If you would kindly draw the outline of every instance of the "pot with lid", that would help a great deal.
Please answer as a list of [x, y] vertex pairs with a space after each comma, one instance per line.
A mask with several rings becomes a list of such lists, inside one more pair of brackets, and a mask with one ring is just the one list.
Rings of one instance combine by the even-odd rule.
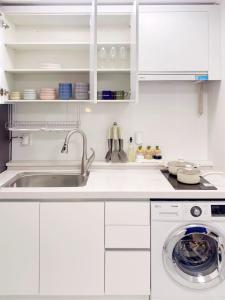
[[185, 167], [181, 168], [177, 171], [177, 180], [182, 183], [187, 184], [196, 184], [200, 183], [201, 177], [204, 177], [210, 175], [219, 174], [223, 174], [223, 172], [212, 172], [202, 173], [199, 168], [193, 166], [189, 164], [188, 163]]
[[187, 162], [182, 159], [177, 159], [179, 160], [173, 161], [168, 162], [168, 169], [169, 173], [175, 176], [177, 176], [177, 173], [180, 168], [184, 168], [187, 165], [191, 165], [189, 166], [195, 167], [195, 165], [193, 163]]

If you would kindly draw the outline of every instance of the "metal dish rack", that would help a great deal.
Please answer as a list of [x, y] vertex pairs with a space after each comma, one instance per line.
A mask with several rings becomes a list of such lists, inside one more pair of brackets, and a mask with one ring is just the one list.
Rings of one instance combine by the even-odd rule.
[[54, 121], [40, 120], [36, 121], [26, 120], [27, 121], [21, 120], [16, 120], [16, 106], [17, 105], [13, 106], [14, 107], [10, 106], [9, 121], [5, 125], [7, 130], [11, 132], [41, 132], [39, 131], [46, 132], [56, 132], [63, 131], [61, 132], [69, 131], [73, 129], [79, 128], [81, 123], [80, 118], [80, 107], [78, 104], [76, 107], [73, 116], [73, 120], [63, 121]]
[[10, 131], [25, 132], [31, 132], [48, 131], [46, 132], [53, 131], [69, 131], [76, 128], [79, 128], [81, 122], [77, 121], [10, 121], [12, 122], [6, 124], [6, 128]]

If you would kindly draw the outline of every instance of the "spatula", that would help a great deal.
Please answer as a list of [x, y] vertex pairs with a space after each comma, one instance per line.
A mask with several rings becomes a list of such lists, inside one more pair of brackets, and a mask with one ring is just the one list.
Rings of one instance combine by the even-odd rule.
[[117, 128], [118, 136], [119, 146], [119, 150], [118, 154], [119, 158], [122, 163], [126, 163], [128, 160], [127, 154], [126, 153], [123, 149], [123, 144], [122, 131], [121, 127], [119, 127]]
[[108, 133], [108, 152], [106, 154], [105, 158], [106, 162], [109, 162], [111, 160], [112, 150], [113, 143], [112, 134], [112, 129], [110, 126]]
[[118, 134], [117, 123], [114, 123], [113, 126], [112, 131], [113, 129], [113, 149], [111, 157], [111, 161], [114, 163], [120, 162], [118, 147]]

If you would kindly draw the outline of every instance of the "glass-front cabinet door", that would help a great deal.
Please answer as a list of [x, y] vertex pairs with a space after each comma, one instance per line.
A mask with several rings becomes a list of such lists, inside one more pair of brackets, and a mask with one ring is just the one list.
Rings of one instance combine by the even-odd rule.
[[181, 284], [187, 287], [200, 289], [219, 284], [220, 282], [224, 280], [225, 272], [225, 241], [223, 236], [218, 232], [212, 228], [207, 226], [196, 224], [198, 225], [191, 225], [180, 228], [171, 234], [164, 246], [163, 252], [164, 264], [168, 274]]
[[114, 4], [110, 1], [110, 5], [99, 0], [97, 3], [97, 102], [135, 102], [137, 98], [136, 77], [136, 61], [137, 57], [136, 52], [136, 35], [137, 13], [137, 6], [135, 0], [133, 3], [126, 5], [118, 5], [118, 1]]

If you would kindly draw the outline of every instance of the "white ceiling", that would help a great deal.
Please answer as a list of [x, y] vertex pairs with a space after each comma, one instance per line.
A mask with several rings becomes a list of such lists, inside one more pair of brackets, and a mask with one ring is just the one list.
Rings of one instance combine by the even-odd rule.
[[[86, 4], [91, 3], [91, 0], [40, 0], [0, 0], [0, 4]], [[222, 1], [223, 0], [139, 0], [140, 3], [152, 3], [157, 4], [165, 3], [163, 4], [170, 3], [181, 3], [179, 4], [193, 3], [197, 4], [200, 3], [218, 3]], [[117, 4], [126, 3], [131, 3], [134, 1], [130, 0], [99, 0], [99, 3], [113, 3]]]

